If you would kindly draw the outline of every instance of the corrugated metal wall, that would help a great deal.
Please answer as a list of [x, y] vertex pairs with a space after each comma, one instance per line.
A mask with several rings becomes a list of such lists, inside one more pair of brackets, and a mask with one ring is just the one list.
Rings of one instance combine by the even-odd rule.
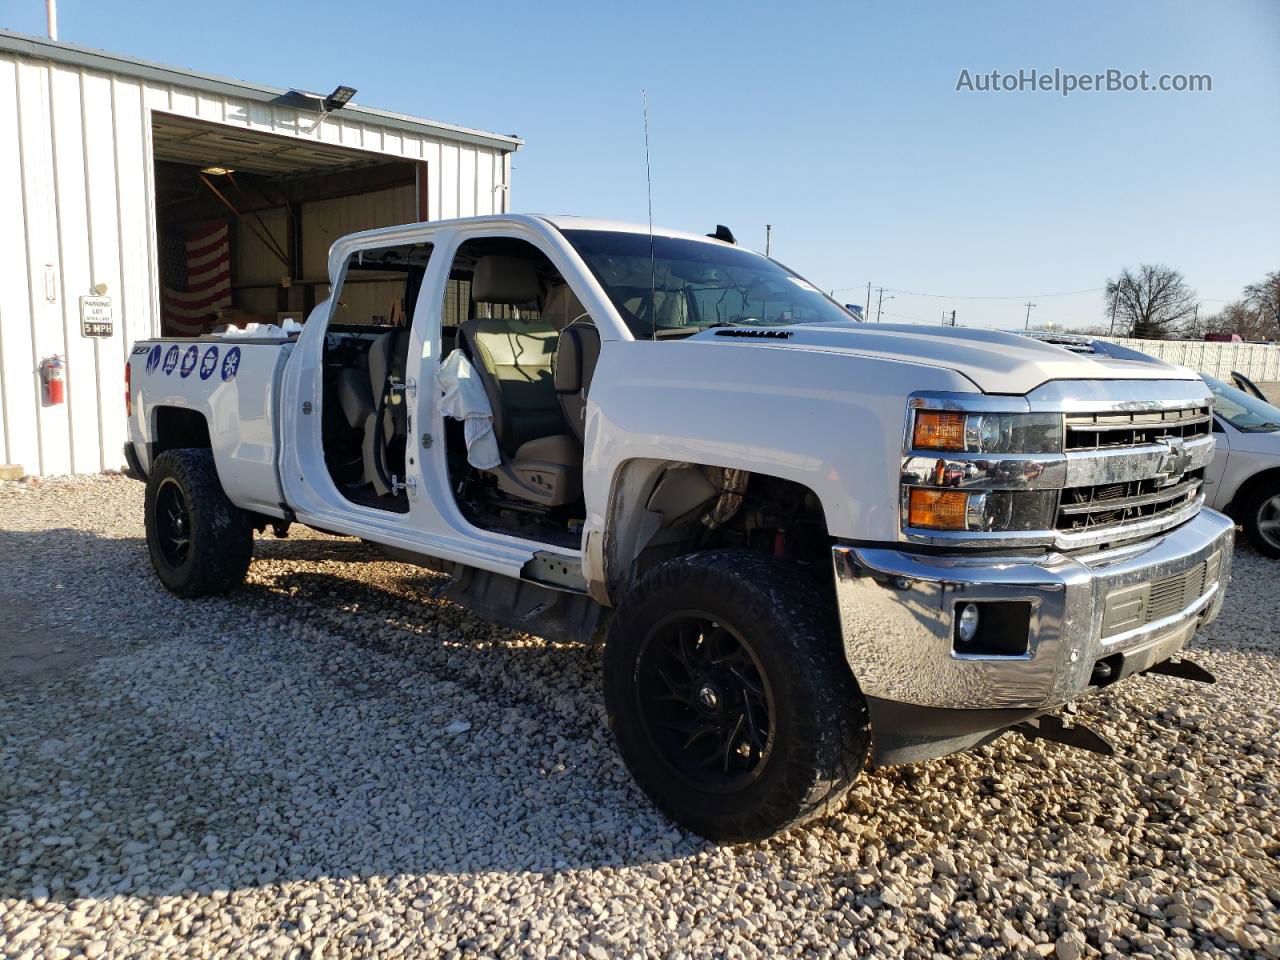
[[1280, 381], [1280, 345], [1235, 342], [1187, 341], [1172, 341], [1129, 338], [1099, 337], [1098, 339], [1116, 343], [1221, 379], [1230, 377], [1231, 372], [1239, 372], [1255, 381]]
[[[316, 114], [186, 88], [5, 53], [0, 53], [0, 450], [4, 462], [22, 464], [28, 473], [54, 474], [94, 472], [121, 467], [125, 431], [123, 368], [131, 342], [159, 333], [150, 112], [163, 111], [288, 136], [297, 136], [428, 163], [428, 212], [431, 220], [509, 210], [510, 156], [505, 150], [421, 134], [335, 113], [310, 137]], [[104, 283], [113, 302], [114, 336], [99, 341], [80, 336], [79, 298]], [[304, 236], [307, 270], [324, 274], [324, 246], [370, 212], [340, 207], [332, 209], [331, 236]], [[45, 406], [37, 367], [42, 359], [55, 354], [66, 357], [66, 404]], [[267, 281], [280, 275], [276, 262], [253, 263], [247, 250], [238, 265]]]

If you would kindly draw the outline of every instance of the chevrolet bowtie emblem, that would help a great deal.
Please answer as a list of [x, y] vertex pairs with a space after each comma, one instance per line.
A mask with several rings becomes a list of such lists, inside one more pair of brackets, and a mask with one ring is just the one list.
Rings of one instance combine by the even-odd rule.
[[1181, 477], [1186, 471], [1190, 461], [1190, 456], [1187, 451], [1184, 441], [1180, 438], [1163, 438], [1156, 442], [1166, 449], [1159, 462], [1158, 473], [1166, 482], [1171, 482]]

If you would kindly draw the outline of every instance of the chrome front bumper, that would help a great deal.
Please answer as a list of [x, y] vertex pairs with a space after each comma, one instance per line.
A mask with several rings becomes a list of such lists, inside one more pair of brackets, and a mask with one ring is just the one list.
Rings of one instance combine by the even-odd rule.
[[[874, 702], [953, 710], [1048, 711], [1092, 689], [1095, 663], [1121, 654], [1144, 668], [1176, 654], [1197, 629], [1217, 616], [1229, 575], [1235, 525], [1220, 513], [1205, 510], [1177, 529], [1143, 542], [1088, 555], [1048, 553], [1037, 556], [943, 555], [847, 545], [833, 547], [836, 587], [846, 658], [864, 694]], [[955, 607], [969, 601], [1025, 601], [1032, 605], [1026, 653], [1015, 657], [955, 653], [953, 642]], [[1177, 610], [1135, 625], [1116, 612], [1133, 590], [1108, 600], [1111, 593], [1144, 584], [1158, 584], [1185, 572], [1197, 594]], [[1189, 573], [1201, 563], [1208, 572], [1202, 586]]]

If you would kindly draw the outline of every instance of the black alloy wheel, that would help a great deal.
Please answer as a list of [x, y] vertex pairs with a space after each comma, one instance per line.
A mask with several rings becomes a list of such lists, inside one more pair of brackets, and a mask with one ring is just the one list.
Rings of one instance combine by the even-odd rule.
[[186, 499], [177, 481], [170, 476], [162, 481], [156, 493], [155, 517], [156, 521], [157, 545], [166, 563], [175, 568], [180, 567], [185, 563], [190, 552], [191, 521]]
[[645, 637], [637, 663], [636, 701], [650, 742], [674, 775], [703, 790], [722, 792], [739, 789], [755, 780], [767, 764], [773, 741], [774, 696], [756, 655], [739, 632], [702, 610], [679, 611], [659, 621]]

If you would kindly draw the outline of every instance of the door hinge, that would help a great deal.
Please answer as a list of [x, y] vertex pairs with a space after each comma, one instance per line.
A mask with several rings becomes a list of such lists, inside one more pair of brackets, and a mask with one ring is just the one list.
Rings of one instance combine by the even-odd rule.
[[431, 448], [433, 441], [432, 435], [424, 432], [421, 436], [421, 446], [425, 449]]
[[412, 477], [407, 477], [402, 481], [396, 475], [392, 475], [390, 479], [391, 481], [390, 488], [393, 496], [398, 496], [401, 492], [406, 491], [411, 495], [416, 495], [416, 479]]
[[302, 413], [305, 415], [310, 415], [313, 410], [313, 406], [311, 401], [305, 401], [302, 405]]
[[406, 378], [405, 382], [393, 381], [390, 387], [391, 393], [402, 393], [409, 399], [416, 397], [416, 392], [417, 388], [416, 381], [411, 378]]

